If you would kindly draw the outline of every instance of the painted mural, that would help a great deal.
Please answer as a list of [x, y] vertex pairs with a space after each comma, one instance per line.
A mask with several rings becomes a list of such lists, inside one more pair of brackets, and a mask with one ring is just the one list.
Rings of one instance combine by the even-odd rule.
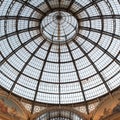
[[103, 99], [103, 101], [101, 101], [101, 102], [96, 109], [93, 114], [92, 119], [98, 120], [101, 119], [101, 120], [117, 112], [120, 112], [120, 91], [118, 91], [113, 94], [111, 95], [113, 96], [109, 96]]
[[26, 120], [25, 114], [23, 112], [18, 106], [16, 103], [11, 100], [6, 98], [7, 97], [1, 96], [0, 97], [0, 114], [5, 116], [13, 120]]

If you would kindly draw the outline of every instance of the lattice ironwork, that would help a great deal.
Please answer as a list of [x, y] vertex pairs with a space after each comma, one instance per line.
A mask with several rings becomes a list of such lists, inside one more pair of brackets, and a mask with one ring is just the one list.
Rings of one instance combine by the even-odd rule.
[[0, 68], [1, 72], [0, 77], [0, 86], [6, 89], [11, 94], [15, 94], [23, 98], [28, 100], [33, 101], [32, 108], [32, 112], [34, 111], [34, 107], [36, 102], [41, 103], [59, 105], [71, 104], [78, 103], [85, 103], [87, 113], [89, 113], [89, 108], [88, 101], [95, 99], [107, 94], [111, 94], [112, 91], [120, 86], [120, 8], [120, 4], [119, 0], [50, 0], [1, 0], [0, 3], [0, 59]]

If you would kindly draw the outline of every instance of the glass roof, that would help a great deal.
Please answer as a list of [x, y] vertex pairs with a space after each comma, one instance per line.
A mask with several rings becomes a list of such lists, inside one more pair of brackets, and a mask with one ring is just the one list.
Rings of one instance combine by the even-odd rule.
[[59, 11], [53, 12], [48, 15], [42, 20], [41, 27], [41, 33], [43, 33], [44, 38], [50, 41], [51, 42], [58, 44], [62, 44], [71, 40], [75, 38], [73, 38], [77, 32], [78, 28], [78, 24], [76, 19], [70, 14], [66, 12], [58, 10]]
[[[1, 71], [0, 76], [0, 86], [6, 89], [11, 94], [15, 94], [23, 98], [36, 102], [48, 103], [53, 104], [67, 104], [84, 102], [98, 98], [112, 91], [120, 86], [120, 4], [119, 0], [61, 0], [61, 2], [58, 0], [0, 0], [0, 50], [1, 51], [0, 58]], [[50, 20], [50, 16], [52, 17]]]
[[76, 114], [70, 111], [62, 110], [58, 110], [60, 111], [51, 111], [43, 114], [36, 119], [37, 120], [84, 120], [84, 118], [83, 118], [80, 116], [79, 116]]

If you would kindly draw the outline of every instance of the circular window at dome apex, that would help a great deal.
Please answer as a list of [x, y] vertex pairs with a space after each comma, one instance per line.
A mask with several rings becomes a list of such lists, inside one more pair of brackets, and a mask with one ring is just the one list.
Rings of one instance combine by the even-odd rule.
[[73, 39], [75, 36], [77, 32], [78, 28], [78, 23], [76, 18], [69, 13], [68, 12], [60, 11], [54, 11], [56, 12], [49, 13], [42, 21], [40, 26], [41, 32], [42, 33], [44, 38], [53, 43], [60, 44], [66, 43], [67, 42]]

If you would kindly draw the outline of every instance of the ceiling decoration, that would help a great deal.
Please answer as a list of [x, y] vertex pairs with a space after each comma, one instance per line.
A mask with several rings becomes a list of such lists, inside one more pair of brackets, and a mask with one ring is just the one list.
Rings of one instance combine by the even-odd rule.
[[33, 101], [33, 103], [37, 102], [51, 104], [68, 104], [79, 103], [84, 102], [86, 105], [87, 101], [95, 99], [109, 93], [120, 86], [120, 9], [120, 5], [119, 0], [0, 0], [0, 52], [1, 50], [0, 59], [1, 69], [0, 80], [0, 86], [6, 89], [10, 94], [14, 94], [26, 99]]

